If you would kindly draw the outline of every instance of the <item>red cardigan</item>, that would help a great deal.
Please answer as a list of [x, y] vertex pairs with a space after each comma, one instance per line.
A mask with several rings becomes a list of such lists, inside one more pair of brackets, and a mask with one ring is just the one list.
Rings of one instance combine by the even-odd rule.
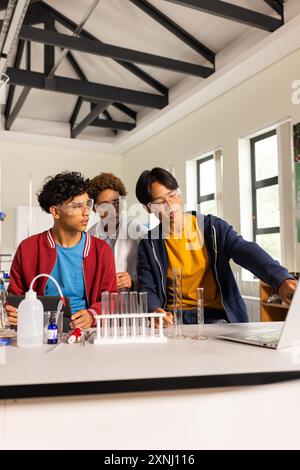
[[[51, 234], [50, 230], [44, 232], [30, 237], [21, 242], [18, 248], [12, 263], [10, 274], [10, 283], [8, 289], [9, 292], [16, 295], [22, 295], [29, 290], [30, 283], [35, 276], [42, 273], [50, 274], [55, 264], [57, 255], [56, 246]], [[93, 316], [94, 320], [93, 325], [95, 325], [95, 316], [101, 314], [101, 293], [104, 291], [117, 292], [115, 266], [113, 253], [111, 249], [105, 242], [87, 234], [86, 239], [83, 256], [83, 271], [85, 287], [89, 313]], [[35, 283], [34, 288], [38, 295], [44, 295], [46, 285], [48, 277], [38, 278]]]

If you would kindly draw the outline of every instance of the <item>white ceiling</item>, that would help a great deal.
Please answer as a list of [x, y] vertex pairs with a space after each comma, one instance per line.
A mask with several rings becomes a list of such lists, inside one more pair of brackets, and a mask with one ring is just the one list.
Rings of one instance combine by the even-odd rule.
[[[203, 58], [141, 10], [127, 0], [101, 0], [101, 1], [83, 28], [103, 42], [194, 63], [209, 65]], [[217, 59], [225, 51], [233, 50], [246, 35], [252, 34], [255, 42], [262, 40], [271, 34], [266, 32], [174, 4], [164, 0], [149, 0], [151, 3], [217, 54]], [[68, 123], [77, 99], [75, 96], [52, 93], [47, 91], [31, 90], [29, 95], [11, 130], [17, 130], [19, 126], [18, 121], [22, 118], [58, 122], [65, 126]], [[77, 52], [72, 52], [89, 81], [153, 93], [158, 92], [122, 67], [114, 60]], [[93, 0], [46, 0], [47, 3], [75, 22], [79, 23]], [[191, 84], [191, 78], [175, 72], [136, 64], [142, 69], [166, 86], [172, 91], [179, 88], [184, 90], [184, 84]], [[89, 127], [77, 138], [82, 139], [112, 141], [116, 139], [111, 130]], [[273, 10], [262, 0], [230, 0], [230, 3], [249, 8], [273, 16]], [[43, 45], [32, 43], [32, 70], [43, 73]], [[65, 59], [56, 72], [59, 75], [77, 78]], [[145, 110], [129, 105], [138, 112], [138, 126], [140, 116], [150, 115], [159, 117], [160, 111]], [[129, 121], [128, 117], [114, 108], [107, 108], [115, 120]], [[79, 123], [90, 110], [90, 105], [85, 102], [77, 119]], [[192, 77], [193, 85], [204, 83], [206, 79]], [[71, 34], [69, 30], [56, 23], [59, 32]], [[16, 100], [21, 90], [14, 95]], [[56, 51], [56, 58], [61, 52]]]

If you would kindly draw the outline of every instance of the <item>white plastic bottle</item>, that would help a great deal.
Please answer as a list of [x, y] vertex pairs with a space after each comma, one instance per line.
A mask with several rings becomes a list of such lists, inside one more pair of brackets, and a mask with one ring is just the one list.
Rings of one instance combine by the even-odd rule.
[[41, 301], [37, 299], [36, 291], [30, 290], [25, 295], [25, 299], [20, 302], [18, 309], [17, 343], [19, 347], [38, 347], [43, 345], [43, 334], [44, 314], [43, 305]]

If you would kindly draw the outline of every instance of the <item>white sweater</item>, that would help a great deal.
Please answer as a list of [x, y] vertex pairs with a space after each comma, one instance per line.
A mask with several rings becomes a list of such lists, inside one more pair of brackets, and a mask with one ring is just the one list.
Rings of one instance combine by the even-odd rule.
[[[142, 225], [135, 222], [130, 218], [123, 219], [121, 218], [119, 224], [116, 241], [114, 247], [114, 253], [116, 272], [128, 272], [132, 277], [136, 288], [136, 277], [137, 255], [138, 244], [140, 240], [147, 231], [147, 229]], [[88, 231], [89, 234], [105, 241], [108, 235], [104, 230], [104, 226], [100, 218], [100, 221], [93, 226]]]

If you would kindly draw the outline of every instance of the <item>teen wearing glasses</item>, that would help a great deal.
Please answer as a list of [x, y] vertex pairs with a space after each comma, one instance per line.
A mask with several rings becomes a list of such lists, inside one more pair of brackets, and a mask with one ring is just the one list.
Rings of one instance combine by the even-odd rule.
[[136, 224], [134, 220], [127, 216], [126, 199], [127, 192], [122, 180], [111, 173], [102, 173], [92, 179], [89, 188], [89, 194], [94, 202], [94, 209], [100, 218], [99, 222], [92, 227], [88, 233], [105, 241], [113, 249], [117, 276], [117, 289], [126, 289], [135, 288], [136, 282], [136, 274], [137, 252], [138, 244], [140, 239], [147, 231], [142, 225]]
[[[63, 295], [70, 298], [72, 313], [72, 327], [88, 328], [95, 325], [95, 316], [101, 313], [100, 299], [103, 291], [117, 292], [116, 279], [113, 254], [107, 244], [85, 233], [94, 201], [88, 195], [89, 180], [83, 178], [81, 174], [76, 172], [63, 172], [53, 177], [49, 177], [38, 195], [38, 200], [41, 208], [53, 216], [53, 227], [48, 231], [29, 237], [19, 245], [11, 267], [9, 292], [18, 295], [23, 295], [29, 288], [31, 280], [38, 274], [42, 273], [51, 274], [58, 282], [62, 288]], [[37, 280], [34, 287], [38, 295], [57, 295], [57, 291], [53, 283], [45, 277]], [[17, 324], [18, 312], [14, 307], [7, 305], [8, 319], [12, 325]]]
[[184, 323], [197, 323], [197, 287], [204, 287], [204, 308], [205, 322], [225, 321], [234, 322], [247, 322], [248, 318], [245, 304], [240, 294], [229, 263], [231, 259], [251, 272], [277, 290], [284, 302], [289, 303], [297, 284], [287, 270], [271, 257], [255, 243], [245, 241], [226, 221], [211, 215], [205, 216], [199, 213], [184, 214], [181, 193], [177, 182], [172, 174], [161, 168], [154, 168], [150, 171], [146, 170], [140, 176], [136, 186], [136, 195], [138, 200], [150, 212], [155, 213], [161, 223], [146, 235], [139, 245], [137, 270], [139, 289], [148, 292], [149, 311], [165, 312], [165, 326], [172, 324], [173, 292], [173, 282], [172, 270], [179, 267], [182, 271], [182, 302]]

